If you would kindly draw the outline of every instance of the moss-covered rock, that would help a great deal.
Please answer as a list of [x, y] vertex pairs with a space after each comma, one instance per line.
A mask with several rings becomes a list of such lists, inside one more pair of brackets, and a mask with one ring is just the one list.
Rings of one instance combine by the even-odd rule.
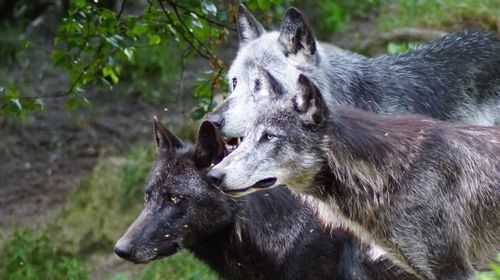
[[90, 174], [71, 194], [67, 204], [53, 226], [53, 232], [61, 246], [73, 253], [84, 256], [98, 252], [108, 253], [113, 251], [113, 245], [139, 213], [142, 206], [142, 186], [148, 174], [153, 158], [152, 149], [143, 145], [138, 145], [131, 150], [127, 158], [114, 158], [101, 159]]

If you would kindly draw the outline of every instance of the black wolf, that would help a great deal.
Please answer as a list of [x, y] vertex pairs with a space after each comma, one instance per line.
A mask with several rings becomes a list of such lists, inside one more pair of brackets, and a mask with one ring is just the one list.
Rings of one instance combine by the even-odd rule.
[[240, 45], [237, 55], [230, 68], [228, 75], [231, 92], [226, 100], [207, 118], [219, 126], [222, 134], [228, 137], [240, 137], [244, 135], [245, 130], [261, 114], [269, 110], [274, 100], [270, 92], [279, 84], [273, 83], [266, 83], [262, 68], [271, 73], [282, 88], [282, 94], [278, 99], [291, 99], [293, 93], [297, 91], [296, 80], [301, 73], [307, 75], [320, 90], [328, 107], [332, 109], [342, 104], [382, 114], [399, 114], [414, 113], [426, 115], [437, 119], [484, 125], [500, 124], [500, 40], [495, 34], [471, 30], [450, 34], [419, 46], [415, 49], [403, 54], [395, 55], [385, 55], [374, 58], [369, 58], [346, 51], [330, 51], [316, 40], [311, 28], [301, 13], [295, 8], [289, 8], [284, 15], [280, 30], [267, 32], [242, 5], [238, 14], [238, 29], [240, 37]]
[[494, 258], [500, 247], [500, 127], [487, 127], [447, 123], [415, 116], [397, 117], [390, 118], [355, 109], [329, 110], [318, 90], [306, 76], [300, 75], [298, 85], [300, 89], [291, 102], [275, 104], [274, 109], [259, 117], [247, 132], [241, 145], [208, 173], [209, 179], [227, 193], [236, 196], [284, 184], [300, 194], [318, 211], [322, 220], [349, 228], [366, 241], [372, 241], [383, 248], [393, 261], [416, 275], [426, 279], [472, 279], [476, 269], [480, 269]]
[[224, 147], [215, 127], [207, 121], [201, 126], [196, 146], [185, 145], [155, 119], [155, 134], [158, 147], [158, 156], [146, 185], [144, 210], [116, 245], [115, 252], [123, 258], [135, 262], [145, 262], [174, 254], [181, 248], [186, 248], [226, 279], [351, 279], [355, 280], [372, 279], [415, 279], [387, 261], [373, 261], [367, 254], [369, 248], [359, 246], [358, 241], [345, 232], [334, 230], [327, 233], [308, 208], [303, 206], [287, 188], [278, 188], [239, 199], [232, 199], [207, 183], [206, 174], [212, 162], [217, 162], [224, 154]]

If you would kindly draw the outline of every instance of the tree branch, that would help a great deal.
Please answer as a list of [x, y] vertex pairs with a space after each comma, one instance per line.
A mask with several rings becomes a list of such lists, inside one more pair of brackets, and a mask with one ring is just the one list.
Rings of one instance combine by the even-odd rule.
[[[167, 0], [167, 2], [172, 8], [176, 16], [184, 30], [196, 41], [199, 46], [200, 47], [206, 51], [208, 57], [206, 58], [212, 61], [214, 61], [214, 66], [217, 62], [217, 58], [216, 57], [208, 47], [195, 35], [191, 32], [189, 27], [186, 24], [179, 12], [174, 2], [170, 0]], [[163, 5], [161, 1], [162, 0], [158, 0], [162, 8], [166, 13], [166, 10]]]
[[[210, 54], [210, 52], [208, 55], [204, 53], [183, 33], [185, 32], [179, 32], [180, 34], [187, 43], [202, 57], [208, 60], [209, 60], [212, 58]], [[161, 9], [167, 19], [168, 23], [169, 23], [174, 26], [177, 26], [174, 22], [173, 20], [168, 13], [167, 9], [166, 9], [161, 1], [162, 0], [158, 0]], [[187, 31], [189, 32], [189, 28]], [[174, 34], [173, 34], [174, 36], [176, 35]]]
[[121, 4], [120, 10], [117, 16], [117, 20], [121, 20], [120, 19], [124, 11], [127, 0], [123, 0]]
[[173, 2], [168, 4], [173, 5], [174, 5], [187, 12], [193, 13], [194, 14], [200, 18], [214, 25], [225, 28], [232, 31], [237, 31], [236, 28], [229, 26], [225, 24], [209, 18], [201, 14], [182, 5], [176, 2]]

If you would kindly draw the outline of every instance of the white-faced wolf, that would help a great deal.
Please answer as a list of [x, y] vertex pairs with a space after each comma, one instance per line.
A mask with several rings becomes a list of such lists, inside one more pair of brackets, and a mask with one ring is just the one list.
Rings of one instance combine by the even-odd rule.
[[[296, 81], [300, 73], [306, 74], [320, 90], [327, 105], [331, 109], [340, 105], [346, 105], [383, 114], [393, 114], [416, 113], [426, 115], [437, 119], [459, 121], [471, 124], [490, 125], [500, 123], [500, 40], [495, 34], [477, 31], [465, 31], [451, 34], [421, 45], [408, 53], [397, 55], [387, 55], [371, 58], [345, 51], [329, 51], [316, 41], [311, 28], [301, 13], [295, 8], [288, 9], [284, 16], [280, 31], [267, 32], [244, 7], [240, 6], [238, 16], [238, 28], [240, 39], [240, 45], [237, 55], [230, 68], [228, 75], [231, 92], [226, 100], [207, 118], [219, 126], [223, 135], [229, 137], [243, 137], [246, 128], [261, 114], [267, 111], [273, 102], [270, 92], [274, 87], [281, 86], [283, 95], [280, 99], [291, 98], [290, 93], [296, 92]], [[275, 77], [279, 84], [272, 82], [265, 84], [262, 68]]]
[[278, 188], [237, 199], [232, 199], [206, 182], [206, 174], [212, 162], [218, 162], [224, 154], [224, 147], [215, 127], [208, 122], [202, 123], [196, 146], [184, 144], [156, 120], [155, 133], [158, 145], [158, 156], [146, 186], [144, 210], [116, 245], [115, 252], [124, 259], [136, 262], [145, 262], [174, 254], [181, 248], [186, 248], [207, 264], [224, 279], [247, 280], [281, 279], [286, 280], [321, 279], [358, 280], [417, 279], [386, 260], [373, 261], [368, 254], [369, 247], [361, 248], [359, 241], [343, 231], [325, 231], [310, 209], [306, 207], [286, 188]]
[[[473, 279], [475, 269], [480, 269], [495, 257], [500, 248], [500, 127], [473, 126], [448, 123], [416, 116], [394, 117], [390, 118], [355, 109], [339, 109], [330, 111], [316, 88], [308, 78], [300, 74], [296, 96], [292, 101], [274, 105], [273, 109], [259, 117], [247, 131], [241, 145], [208, 173], [209, 179], [226, 193], [237, 196], [253, 191], [284, 184], [300, 194], [317, 210], [322, 220], [349, 228], [366, 241], [373, 241], [384, 249], [392, 260], [409, 271], [425, 279]], [[283, 92], [274, 92], [278, 96]]]

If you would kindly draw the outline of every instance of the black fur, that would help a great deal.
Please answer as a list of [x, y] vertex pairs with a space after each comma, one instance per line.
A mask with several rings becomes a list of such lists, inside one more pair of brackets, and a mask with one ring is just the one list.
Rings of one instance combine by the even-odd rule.
[[[257, 193], [238, 199], [232, 199], [207, 183], [206, 176], [208, 166], [201, 166], [196, 162], [200, 151], [216, 143], [220, 143], [216, 134], [210, 135], [206, 121], [200, 130], [198, 144], [193, 149], [186, 146], [175, 148], [176, 153], [160, 153], [154, 167], [146, 192], [145, 210], [117, 244], [117, 247], [130, 247], [130, 255], [122, 257], [135, 262], [144, 262], [173, 254], [180, 248], [186, 248], [225, 279], [350, 279], [354, 280], [373, 279], [414, 279], [387, 261], [372, 261], [365, 252], [367, 248], [361, 248], [360, 242], [348, 233], [337, 230], [326, 231], [314, 215], [285, 187]], [[221, 153], [204, 151], [203, 155], [213, 155], [213, 160], [217, 160]], [[162, 137], [173, 137], [160, 129]], [[172, 151], [172, 147], [162, 147], [161, 151]], [[176, 142], [162, 140], [162, 144]], [[170, 154], [175, 154], [174, 158], [166, 156]]]

